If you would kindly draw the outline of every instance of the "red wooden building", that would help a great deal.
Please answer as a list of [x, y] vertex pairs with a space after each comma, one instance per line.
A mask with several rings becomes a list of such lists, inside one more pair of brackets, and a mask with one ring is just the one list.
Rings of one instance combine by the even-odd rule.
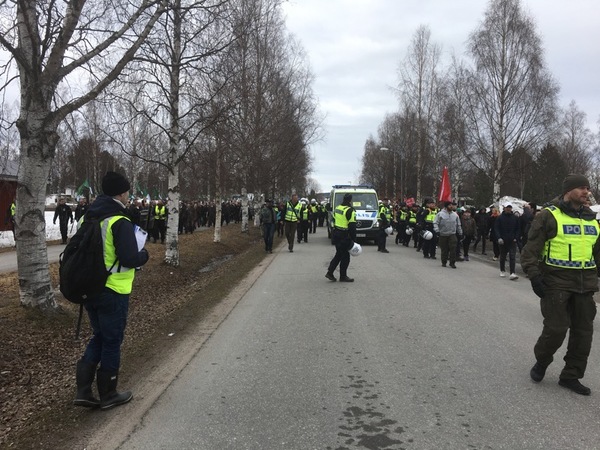
[[7, 220], [7, 216], [10, 206], [16, 195], [18, 167], [18, 162], [14, 161], [0, 161], [0, 231], [11, 230]]

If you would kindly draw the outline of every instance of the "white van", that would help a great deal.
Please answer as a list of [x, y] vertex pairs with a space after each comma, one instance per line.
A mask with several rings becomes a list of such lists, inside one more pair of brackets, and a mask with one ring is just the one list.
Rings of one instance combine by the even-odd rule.
[[377, 215], [378, 211], [378, 198], [377, 193], [371, 185], [334, 185], [331, 191], [328, 207], [328, 221], [327, 225], [328, 233], [328, 237], [331, 238], [334, 226], [333, 213], [336, 207], [342, 203], [344, 195], [348, 193], [352, 194], [352, 205], [356, 212], [356, 234], [357, 240], [372, 240], [376, 241], [378, 236], [379, 226]]

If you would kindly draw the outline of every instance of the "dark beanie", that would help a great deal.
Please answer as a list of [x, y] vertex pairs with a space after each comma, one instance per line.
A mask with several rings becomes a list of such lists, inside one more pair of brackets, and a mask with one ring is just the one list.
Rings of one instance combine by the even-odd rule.
[[102, 189], [103, 193], [111, 197], [119, 195], [124, 193], [130, 190], [130, 184], [128, 180], [122, 175], [116, 172], [108, 171], [102, 180]]
[[576, 174], [570, 174], [566, 176], [563, 182], [563, 194], [580, 187], [585, 186], [589, 187], [590, 185], [588, 179], [584, 175]]

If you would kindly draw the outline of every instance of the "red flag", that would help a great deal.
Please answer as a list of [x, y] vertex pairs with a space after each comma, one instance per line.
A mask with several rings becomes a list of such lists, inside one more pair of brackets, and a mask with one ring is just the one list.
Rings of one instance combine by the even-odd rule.
[[438, 199], [439, 202], [451, 201], [451, 189], [449, 177], [448, 170], [446, 166], [444, 166], [442, 174], [442, 179], [439, 192]]

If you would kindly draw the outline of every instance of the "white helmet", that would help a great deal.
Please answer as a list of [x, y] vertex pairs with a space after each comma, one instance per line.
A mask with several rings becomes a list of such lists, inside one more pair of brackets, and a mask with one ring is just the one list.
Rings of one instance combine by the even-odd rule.
[[310, 203], [311, 201], [311, 204], [315, 204], [316, 203], [316, 199], [311, 199]]
[[433, 233], [431, 231], [427, 230], [424, 230], [422, 234], [423, 239], [427, 240], [431, 240], [433, 237]]
[[362, 252], [362, 247], [360, 244], [356, 243], [354, 243], [354, 244], [350, 250], [349, 251], [350, 255], [353, 256], [359, 256]]
[[412, 227], [407, 227], [405, 233], [405, 234], [410, 236], [411, 235], [412, 235], [414, 231]]
[[392, 226], [388, 226], [385, 230], [386, 235], [391, 235], [393, 231], [393, 230]]

